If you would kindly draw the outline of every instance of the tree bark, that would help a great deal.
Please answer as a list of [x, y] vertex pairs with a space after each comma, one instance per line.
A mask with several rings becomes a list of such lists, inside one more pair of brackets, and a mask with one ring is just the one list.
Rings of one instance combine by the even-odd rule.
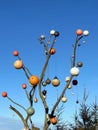
[[48, 124], [47, 116], [45, 114], [45, 118], [43, 130], [47, 130], [50, 124], [49, 122]]
[[41, 130], [39, 128], [34, 126], [33, 124], [32, 126], [32, 130]]

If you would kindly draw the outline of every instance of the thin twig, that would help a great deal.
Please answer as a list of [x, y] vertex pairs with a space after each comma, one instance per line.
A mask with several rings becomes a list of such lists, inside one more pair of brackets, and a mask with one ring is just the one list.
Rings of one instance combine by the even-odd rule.
[[21, 105], [17, 103], [7, 96], [8, 100], [9, 100], [16, 105], [20, 107], [26, 111], [26, 109]]

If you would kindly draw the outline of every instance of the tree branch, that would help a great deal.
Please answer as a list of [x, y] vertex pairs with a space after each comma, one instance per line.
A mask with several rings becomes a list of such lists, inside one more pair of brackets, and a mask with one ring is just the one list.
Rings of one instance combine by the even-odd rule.
[[51, 115], [53, 115], [56, 109], [56, 108], [60, 102], [66, 91], [71, 81], [73, 76], [71, 74], [70, 79], [71, 80], [67, 83], [62, 92], [57, 101], [53, 107], [51, 113]]
[[[52, 55], [48, 53], [47, 58], [46, 56], [46, 61], [42, 70], [42, 72], [40, 76], [40, 80], [38, 86], [39, 94], [44, 106], [44, 108], [48, 108], [47, 104], [44, 98], [43, 99], [43, 95], [41, 91], [41, 84], [46, 71], [46, 69], [48, 65], [49, 60], [51, 56]], [[51, 49], [54, 45], [56, 41], [56, 37], [55, 37], [50, 48]]]
[[7, 96], [8, 100], [10, 100], [10, 101], [23, 109], [24, 109], [25, 112], [27, 110], [21, 105], [17, 103]]
[[24, 118], [20, 112], [15, 108], [10, 105], [10, 107], [9, 108], [13, 110], [20, 118], [22, 121], [23, 122], [24, 122]]
[[[69, 81], [64, 88], [56, 103], [54, 105], [52, 109], [51, 114], [52, 116], [54, 113], [56, 108], [60, 102], [66, 91], [68, 87], [68, 86], [70, 83], [73, 77], [74, 76], [70, 75], [70, 80]], [[72, 62], [71, 60], [72, 67], [74, 67], [76, 62], [76, 51], [79, 40], [84, 36], [80, 36], [82, 37], [77, 38], [79, 37], [76, 37], [76, 41], [73, 47], [74, 47], [73, 50], [73, 57], [74, 55]]]

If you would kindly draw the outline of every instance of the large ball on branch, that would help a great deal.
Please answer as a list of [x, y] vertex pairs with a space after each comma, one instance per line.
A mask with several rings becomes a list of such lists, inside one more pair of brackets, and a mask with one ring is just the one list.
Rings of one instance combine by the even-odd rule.
[[29, 107], [27, 110], [27, 114], [31, 116], [35, 113], [35, 109], [33, 107]]
[[39, 78], [37, 76], [33, 75], [31, 77], [30, 75], [29, 82], [32, 86], [36, 86], [39, 82]]
[[56, 87], [60, 85], [60, 80], [55, 76], [53, 80], [52, 79], [52, 84], [55, 88]]
[[78, 76], [80, 72], [78, 68], [76, 67], [72, 67], [70, 71], [71, 75], [74, 76]]
[[22, 60], [16, 60], [14, 63], [14, 67], [17, 69], [21, 69], [23, 67], [23, 63]]

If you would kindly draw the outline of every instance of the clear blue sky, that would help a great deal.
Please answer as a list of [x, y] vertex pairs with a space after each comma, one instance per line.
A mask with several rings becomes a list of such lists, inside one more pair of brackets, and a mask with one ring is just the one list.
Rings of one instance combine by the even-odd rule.
[[[86, 41], [86, 44], [81, 46], [78, 50], [78, 56], [77, 60], [82, 61], [84, 64], [80, 71], [80, 75], [77, 78], [79, 82], [78, 86], [74, 87], [66, 93], [68, 100], [69, 101], [65, 104], [64, 119], [70, 121], [74, 113], [74, 110], [78, 107], [76, 103], [77, 95], [80, 101], [83, 94], [84, 88], [85, 86], [88, 94], [89, 92], [89, 96], [88, 103], [94, 102], [95, 96], [97, 97], [97, 90], [98, 74], [97, 70], [98, 64], [97, 56], [98, 50], [98, 43], [97, 45], [98, 37], [98, 9], [97, 4], [98, 6], [98, 0], [84, 0], [80, 1], [76, 0], [40, 0], [28, 0], [30, 1], [24, 0], [0, 0], [0, 46], [1, 44], [0, 51], [0, 93], [3, 91], [7, 91], [9, 96], [10, 97], [28, 107], [28, 104], [26, 99], [25, 94], [20, 85], [25, 82], [27, 83], [27, 80], [22, 70], [16, 70], [13, 66], [13, 62], [17, 59], [13, 55], [13, 50], [18, 50], [22, 59], [24, 63], [31, 71], [31, 73], [39, 76], [43, 66], [45, 57], [44, 55], [43, 46], [39, 43], [38, 39], [41, 34], [45, 34], [47, 40], [48, 39], [50, 30], [54, 29], [60, 32], [60, 36], [59, 36], [55, 45], [56, 50], [56, 54], [51, 58], [49, 65], [49, 75], [52, 80], [55, 75], [59, 77], [61, 81], [61, 85], [58, 89], [54, 89], [51, 85], [47, 86], [48, 94], [47, 99], [51, 109], [51, 107], [57, 96], [57, 90], [60, 94], [60, 92], [63, 88], [65, 84], [65, 77], [69, 75], [70, 67], [70, 58], [72, 50], [72, 44], [74, 43], [76, 35], [75, 32], [78, 28], [85, 30], [85, 29], [89, 30], [90, 34], [88, 37], [84, 38], [84, 41]], [[7, 100], [0, 97], [0, 117], [7, 117], [12, 118], [13, 112], [9, 110], [9, 106], [11, 103]], [[40, 99], [38, 103], [34, 105], [36, 112], [33, 119], [36, 122], [42, 123], [43, 118], [43, 111], [42, 113], [43, 107]], [[36, 96], [38, 97], [38, 92], [36, 92]], [[74, 91], [74, 95], [70, 94]], [[16, 114], [14, 118], [18, 118]], [[46, 79], [48, 74], [46, 72]], [[41, 118], [39, 118], [39, 114]]]

